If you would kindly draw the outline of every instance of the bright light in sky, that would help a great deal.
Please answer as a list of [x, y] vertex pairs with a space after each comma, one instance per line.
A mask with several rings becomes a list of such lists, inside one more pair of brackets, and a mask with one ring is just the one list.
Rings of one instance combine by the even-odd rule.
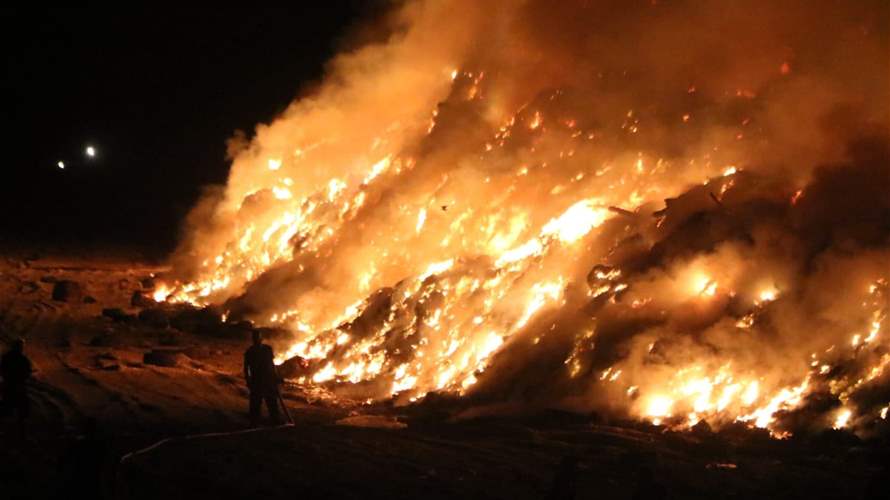
[[96, 153], [95, 147], [91, 146], [87, 146], [85, 152], [88, 157], [95, 157]]
[[57, 164], [58, 168], [63, 169], [65, 168], [65, 165], [63, 161], [58, 161]]

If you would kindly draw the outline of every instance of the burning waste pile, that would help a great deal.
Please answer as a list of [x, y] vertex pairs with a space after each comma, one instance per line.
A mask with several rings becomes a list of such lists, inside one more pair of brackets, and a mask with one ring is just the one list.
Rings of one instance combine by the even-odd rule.
[[227, 321], [244, 320], [292, 332], [277, 362], [300, 384], [324, 384], [350, 397], [407, 404], [437, 393], [477, 407], [594, 410], [677, 428], [734, 423], [769, 429], [775, 436], [834, 427], [870, 433], [883, 427], [890, 399], [890, 153], [888, 138], [888, 9], [884, 2], [756, 2], [745, 4], [673, 2], [529, 2], [510, 3], [455, 1], [409, 2], [383, 20], [384, 34], [332, 60], [327, 78], [270, 124], [259, 126], [251, 142], [237, 136], [229, 145], [233, 162], [227, 186], [209, 193], [188, 218], [189, 228], [155, 300], [217, 307]]

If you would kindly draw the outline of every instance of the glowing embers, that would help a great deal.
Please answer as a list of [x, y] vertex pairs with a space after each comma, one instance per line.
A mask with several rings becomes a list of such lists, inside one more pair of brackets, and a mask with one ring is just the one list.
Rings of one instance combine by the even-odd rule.
[[764, 304], [773, 301], [777, 299], [779, 295], [779, 291], [774, 287], [768, 287], [761, 290], [757, 295], [756, 304]]
[[564, 284], [563, 278], [559, 278], [555, 281], [551, 282], [537, 283], [532, 286], [531, 293], [531, 297], [526, 306], [521, 317], [516, 324], [517, 328], [521, 328], [525, 326], [530, 318], [541, 308], [549, 302], [558, 300], [562, 295]]
[[552, 241], [559, 241], [565, 244], [572, 244], [587, 234], [593, 229], [603, 224], [612, 215], [609, 210], [600, 206], [598, 199], [592, 198], [576, 202], [558, 217], [552, 219], [546, 224], [542, 228], [539, 236], [531, 239], [519, 246], [503, 252], [495, 262], [499, 268], [543, 253], [547, 245]]
[[152, 294], [153, 301], [161, 303], [166, 301], [172, 290], [165, 284], [159, 284], [155, 289]]
[[832, 427], [834, 429], [841, 429], [846, 428], [848, 424], [852, 415], [852, 411], [848, 409], [843, 408], [838, 412]]
[[651, 398], [650, 398], [646, 405], [645, 415], [650, 418], [654, 425], [660, 425], [665, 417], [671, 417], [671, 410], [674, 403], [673, 399], [666, 396], [657, 395]]
[[[805, 379], [800, 385], [781, 389], [771, 396], [763, 396], [760, 380], [736, 376], [728, 363], [710, 374], [702, 366], [694, 366], [678, 370], [665, 386], [636, 389], [629, 396], [636, 397], [638, 393], [642, 394], [640, 410], [643, 416], [657, 425], [668, 424], [672, 426], [688, 427], [704, 420], [714, 423], [737, 421], [748, 422], [759, 428], [769, 428], [774, 421], [776, 412], [792, 409], [799, 405], [809, 385], [809, 379]], [[758, 406], [759, 401], [768, 402]]]
[[694, 296], [695, 295], [705, 297], [712, 297], [716, 294], [717, 288], [717, 282], [705, 273], [696, 273], [692, 278], [690, 282], [690, 290]]
[[603, 223], [608, 217], [610, 213], [607, 209], [597, 205], [598, 200], [590, 199], [577, 202], [557, 218], [551, 220], [542, 229], [542, 236], [556, 236], [564, 243], [573, 243]]

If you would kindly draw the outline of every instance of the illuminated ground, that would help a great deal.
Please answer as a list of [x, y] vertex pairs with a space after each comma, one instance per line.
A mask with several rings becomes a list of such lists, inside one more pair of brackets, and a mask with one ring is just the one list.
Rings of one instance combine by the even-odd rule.
[[[125, 461], [114, 474], [119, 498], [220, 498], [258, 494], [271, 498], [544, 498], [550, 488], [558, 463], [566, 456], [578, 457], [577, 498], [631, 498], [640, 465], [649, 465], [675, 498], [735, 498], [859, 498], [875, 471], [877, 449], [844, 433], [829, 433], [816, 440], [775, 442], [761, 433], [665, 433], [651, 426], [605, 424], [602, 420], [559, 413], [447, 423], [441, 414], [423, 408], [395, 409], [379, 406], [370, 410], [317, 398], [317, 391], [289, 386], [286, 397], [298, 426], [230, 435], [245, 428], [245, 389], [239, 375], [244, 340], [238, 335], [199, 335], [147, 325], [145, 320], [115, 321], [102, 315], [103, 309], [117, 307], [131, 314], [142, 309], [130, 306], [132, 292], [143, 288], [141, 280], [161, 268], [119, 260], [41, 258], [27, 261], [21, 255], [2, 259], [0, 324], [3, 337], [24, 336], [38, 371], [33, 392], [35, 416], [26, 443], [17, 441], [11, 422], [3, 421], [2, 480], [11, 496], [45, 497], [60, 486], [56, 465], [86, 415], [98, 418], [115, 457], [139, 449], [166, 437], [215, 432], [224, 435], [171, 442]], [[55, 280], [76, 280], [96, 303], [53, 301], [51, 295]], [[180, 366], [167, 368], [143, 364], [143, 354], [157, 348], [181, 350]]]

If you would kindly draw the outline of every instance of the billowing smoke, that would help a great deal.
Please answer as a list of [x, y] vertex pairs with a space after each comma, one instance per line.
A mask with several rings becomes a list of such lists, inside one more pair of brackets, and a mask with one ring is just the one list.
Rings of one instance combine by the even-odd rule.
[[210, 193], [192, 213], [169, 282], [158, 298], [219, 306], [229, 318], [283, 327], [294, 334], [282, 367], [302, 383], [323, 383], [356, 398], [410, 402], [438, 392], [477, 409], [553, 407], [607, 411], [668, 425], [743, 422], [781, 433], [800, 429], [852, 426], [866, 431], [885, 418], [890, 397], [887, 310], [890, 302], [890, 28], [887, 2], [794, 1], [732, 2], [639, 1], [413, 1], [397, 7], [383, 22], [381, 40], [348, 50], [331, 62], [327, 78], [270, 124], [258, 126], [251, 141], [232, 140], [233, 165], [226, 189]]

